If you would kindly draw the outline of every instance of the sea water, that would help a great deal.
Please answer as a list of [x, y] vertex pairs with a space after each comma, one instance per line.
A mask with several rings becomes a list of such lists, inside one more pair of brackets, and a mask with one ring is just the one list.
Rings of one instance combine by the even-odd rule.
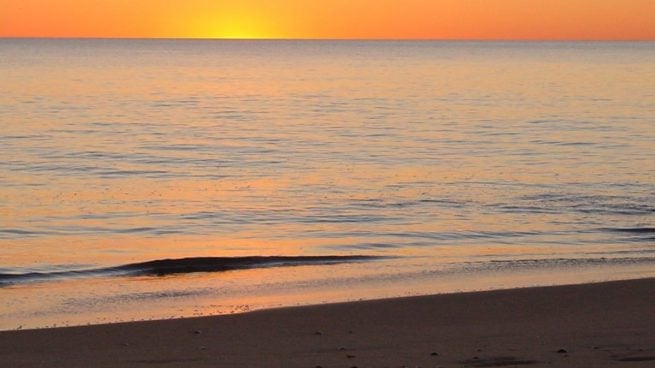
[[39, 327], [229, 313], [257, 308], [422, 294], [655, 276], [655, 42], [560, 42], [105, 40], [1, 39], [0, 44], [0, 329]]

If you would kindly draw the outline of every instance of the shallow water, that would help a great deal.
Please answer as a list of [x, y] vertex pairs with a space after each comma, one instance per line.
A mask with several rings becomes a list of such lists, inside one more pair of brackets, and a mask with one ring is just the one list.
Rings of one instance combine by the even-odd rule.
[[[652, 153], [655, 131], [655, 43], [252, 41], [3, 40], [0, 48], [0, 328], [33, 327], [238, 311], [250, 308], [423, 293], [645, 277], [655, 274], [655, 160]], [[95, 270], [166, 259], [197, 257], [346, 256], [372, 255], [381, 259], [331, 264], [320, 263], [215, 272], [151, 275], [97, 274]]]

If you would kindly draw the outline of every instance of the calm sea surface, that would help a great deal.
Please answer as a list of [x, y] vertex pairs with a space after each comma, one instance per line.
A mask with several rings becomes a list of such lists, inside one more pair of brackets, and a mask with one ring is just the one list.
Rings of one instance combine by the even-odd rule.
[[18, 40], [0, 39], [0, 329], [228, 313], [264, 307], [454, 291], [555, 284], [655, 276], [655, 43], [542, 43], [263, 41]]

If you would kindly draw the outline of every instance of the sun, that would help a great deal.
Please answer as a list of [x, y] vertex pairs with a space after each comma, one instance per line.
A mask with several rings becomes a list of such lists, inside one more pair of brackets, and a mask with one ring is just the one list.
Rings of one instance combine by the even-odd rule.
[[206, 36], [210, 38], [231, 39], [266, 39], [278, 37], [270, 21], [264, 18], [252, 14], [234, 13], [229, 14], [224, 14], [209, 21], [205, 28], [207, 29]]

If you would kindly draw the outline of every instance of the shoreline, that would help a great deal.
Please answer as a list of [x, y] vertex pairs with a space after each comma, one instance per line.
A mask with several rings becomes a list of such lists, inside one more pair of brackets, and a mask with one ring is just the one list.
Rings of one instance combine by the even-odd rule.
[[[322, 266], [305, 272], [293, 267], [240, 270], [233, 273], [203, 272], [177, 277], [116, 278], [107, 277], [72, 279], [46, 285], [49, 292], [39, 298], [40, 292], [29, 294], [31, 290], [44, 290], [39, 284], [2, 288], [7, 308], [0, 319], [0, 331], [4, 331], [97, 325], [101, 324], [163, 320], [232, 314], [259, 310], [394, 298], [546, 286], [581, 284], [655, 277], [652, 262], [640, 263], [634, 262], [606, 267], [589, 264], [582, 267], [572, 267], [496, 268], [482, 268], [463, 273], [459, 267], [453, 271], [437, 269], [429, 272], [412, 269], [413, 264], [395, 264], [392, 277], [379, 277], [385, 273], [370, 272], [363, 267], [353, 268], [356, 264]], [[225, 283], [226, 274], [234, 283]], [[407, 272], [400, 273], [394, 270], [406, 268]]]
[[247, 366], [278, 367], [459, 366], [463, 367], [532, 366], [570, 367], [585, 366], [603, 367], [619, 364], [623, 367], [643, 367], [655, 363], [655, 314], [651, 311], [655, 302], [655, 278], [557, 286], [547, 286], [407, 297], [259, 310], [242, 314], [15, 331], [0, 331], [0, 359], [10, 366], [110, 367], [115, 366], [217, 367]]

